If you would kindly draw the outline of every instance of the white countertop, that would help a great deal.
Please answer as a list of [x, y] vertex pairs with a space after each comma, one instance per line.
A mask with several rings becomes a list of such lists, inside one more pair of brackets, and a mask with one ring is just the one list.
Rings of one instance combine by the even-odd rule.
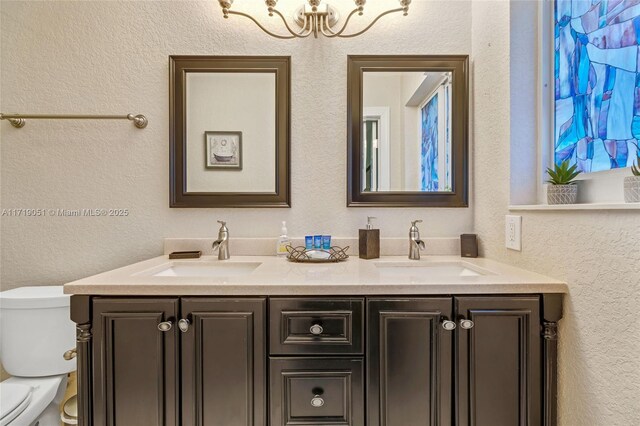
[[[69, 283], [63, 287], [66, 294], [89, 295], [136, 296], [171, 295], [265, 296], [270, 295], [294, 296], [317, 295], [407, 295], [567, 293], [568, 289], [565, 283], [542, 275], [483, 258], [461, 258], [457, 256], [425, 256], [419, 261], [409, 261], [406, 256], [386, 256], [373, 260], [363, 260], [353, 256], [341, 263], [318, 264], [292, 263], [285, 259], [272, 256], [236, 256], [226, 261], [219, 261], [213, 256], [204, 256], [199, 259], [185, 260], [170, 260], [164, 255]], [[216, 277], [194, 276], [155, 276], [171, 266], [175, 265], [190, 266], [233, 266], [234, 263], [260, 263], [257, 267], [245, 275]], [[480, 274], [470, 276], [450, 274], [438, 270], [438, 266], [457, 268]], [[411, 269], [415, 266], [436, 267], [431, 274], [422, 268]], [[390, 269], [380, 268], [385, 265], [394, 267]]]

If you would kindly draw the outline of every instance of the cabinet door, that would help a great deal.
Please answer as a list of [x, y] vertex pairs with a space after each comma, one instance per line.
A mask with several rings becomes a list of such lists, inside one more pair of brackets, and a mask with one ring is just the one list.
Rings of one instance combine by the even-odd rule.
[[264, 299], [183, 298], [181, 304], [182, 317], [190, 321], [189, 329], [182, 334], [182, 425], [215, 426], [266, 426], [266, 329], [265, 325], [266, 303]]
[[405, 299], [369, 299], [368, 304], [368, 393], [368, 426], [451, 426], [452, 343], [454, 333], [442, 328], [442, 321], [451, 319], [453, 302], [451, 298]]
[[[177, 315], [178, 298], [140, 299], [95, 298], [93, 305], [93, 388], [94, 426], [162, 426], [179, 425], [177, 372], [178, 368], [178, 346], [176, 342], [176, 328], [173, 322]], [[162, 332], [158, 326], [164, 321], [172, 321], [172, 327]]]
[[[539, 297], [461, 297], [456, 299], [458, 319], [457, 334], [458, 426], [541, 426], [541, 361]], [[472, 320], [464, 324], [467, 328], [461, 327], [461, 320]]]

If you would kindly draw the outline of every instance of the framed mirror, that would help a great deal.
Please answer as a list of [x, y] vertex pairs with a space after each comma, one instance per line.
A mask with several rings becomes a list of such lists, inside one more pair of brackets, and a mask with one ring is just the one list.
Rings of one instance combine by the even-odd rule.
[[281, 57], [170, 56], [170, 207], [290, 207], [290, 57]]
[[468, 108], [469, 102], [468, 55], [446, 56], [348, 56], [348, 206], [359, 207], [468, 207]]

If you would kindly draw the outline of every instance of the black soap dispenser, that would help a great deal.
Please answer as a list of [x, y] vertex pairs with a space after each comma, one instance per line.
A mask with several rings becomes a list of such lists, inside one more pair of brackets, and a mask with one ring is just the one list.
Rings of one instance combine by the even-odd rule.
[[366, 229], [359, 229], [359, 257], [362, 259], [376, 259], [380, 257], [380, 230], [372, 228], [371, 220], [376, 218], [374, 217], [367, 217], [367, 222]]

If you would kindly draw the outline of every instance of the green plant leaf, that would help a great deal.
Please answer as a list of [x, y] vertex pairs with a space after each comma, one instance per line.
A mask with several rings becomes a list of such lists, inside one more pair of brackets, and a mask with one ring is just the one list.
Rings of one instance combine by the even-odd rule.
[[578, 171], [574, 172], [569, 175], [567, 180], [569, 181], [573, 181], [580, 173], [581, 172]]
[[634, 176], [640, 176], [640, 149], [637, 153], [637, 155], [636, 164], [631, 166], [631, 171]]
[[570, 160], [566, 160], [559, 164], [555, 164], [553, 169], [547, 167], [547, 173], [550, 178], [547, 182], [548, 182], [554, 185], [564, 185], [573, 184], [573, 180], [581, 173], [578, 169], [578, 165], [576, 164], [570, 165]]

